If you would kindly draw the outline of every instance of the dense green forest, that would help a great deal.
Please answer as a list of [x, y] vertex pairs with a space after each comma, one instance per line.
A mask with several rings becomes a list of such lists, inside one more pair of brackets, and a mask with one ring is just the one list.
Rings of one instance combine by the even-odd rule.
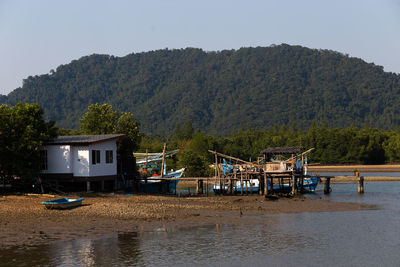
[[0, 102], [15, 105], [18, 101], [26, 103], [38, 102], [45, 111], [46, 118], [57, 121], [58, 126], [78, 129], [80, 118], [91, 103], [108, 103], [122, 112], [131, 112], [140, 123], [142, 132], [167, 135], [173, 132], [176, 125], [181, 125], [187, 121], [192, 121], [194, 128], [200, 129], [207, 134], [226, 136], [239, 129], [248, 127], [260, 130], [270, 128], [274, 125], [293, 125], [299, 129], [309, 129], [312, 120], [318, 123], [325, 121], [329, 128], [354, 126], [361, 127], [365, 124], [381, 129], [392, 129], [400, 126], [400, 75], [384, 72], [382, 67], [367, 63], [360, 59], [350, 57], [334, 51], [309, 49], [304, 47], [283, 44], [279, 46], [247, 48], [214, 52], [206, 52], [200, 49], [191, 48], [176, 50], [160, 50], [117, 57], [106, 55], [90, 55], [61, 66], [45, 75], [36, 76], [25, 79], [21, 88], [17, 88], [7, 96], [0, 96]]
[[186, 176], [202, 176], [210, 174], [209, 165], [213, 163], [214, 159], [212, 154], [208, 152], [209, 149], [250, 161], [256, 161], [261, 151], [268, 147], [302, 146], [306, 149], [315, 148], [309, 155], [310, 163], [335, 164], [350, 164], [354, 163], [369, 164], [380, 164], [400, 161], [400, 129], [394, 130], [381, 130], [369, 127], [359, 128], [352, 126], [345, 128], [328, 128], [325, 124], [317, 125], [313, 123], [308, 130], [297, 129], [293, 126], [272, 127], [266, 130], [260, 130], [248, 128], [238, 130], [228, 137], [219, 137], [205, 134], [200, 131], [194, 131], [190, 122], [181, 127], [177, 127], [172, 135], [166, 139], [143, 137], [141, 144], [141, 150], [150, 149], [150, 151], [162, 151], [162, 141], [168, 142], [170, 149], [180, 148], [181, 150], [175, 161], [170, 161], [169, 166], [186, 168]]

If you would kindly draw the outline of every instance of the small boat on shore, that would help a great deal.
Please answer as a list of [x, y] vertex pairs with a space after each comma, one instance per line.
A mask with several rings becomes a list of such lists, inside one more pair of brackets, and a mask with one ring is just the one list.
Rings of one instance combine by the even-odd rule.
[[65, 198], [61, 198], [59, 199], [51, 200], [43, 202], [41, 202], [46, 208], [51, 209], [68, 209], [80, 206], [82, 205], [82, 200], [83, 202], [84, 198], [73, 199]]

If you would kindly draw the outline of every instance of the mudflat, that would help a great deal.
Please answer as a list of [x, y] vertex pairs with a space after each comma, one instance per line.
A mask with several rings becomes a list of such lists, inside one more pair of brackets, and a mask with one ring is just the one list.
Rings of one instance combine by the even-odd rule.
[[[253, 215], [306, 212], [343, 211], [369, 209], [376, 209], [376, 206], [356, 203], [338, 203], [320, 199], [311, 199], [301, 196], [293, 198], [280, 198], [276, 200], [269, 200], [261, 196], [181, 197], [171, 196], [121, 195], [106, 194], [87, 197], [86, 195], [82, 206], [67, 210], [48, 210], [39, 202], [62, 197], [55, 195], [14, 195], [0, 196], [0, 247], [4, 248], [13, 246], [47, 244], [57, 241], [81, 238], [96, 238], [112, 232], [151, 231], [168, 227], [182, 227], [212, 224], [252, 223]], [[70, 198], [77, 198], [71, 194]]]

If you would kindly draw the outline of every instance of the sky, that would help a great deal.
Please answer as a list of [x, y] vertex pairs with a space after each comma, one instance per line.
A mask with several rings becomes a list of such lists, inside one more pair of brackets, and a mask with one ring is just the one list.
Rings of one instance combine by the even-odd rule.
[[170, 49], [192, 47], [201, 48], [206, 51], [216, 51], [246, 47], [267, 46], [284, 43], [312, 48], [334, 50], [384, 67], [385, 71], [400, 73], [400, 0], [240, 0], [125, 0], [71, 0], [65, 1], [43, 0], [0, 0], [0, 94], [7, 94], [22, 85], [23, 80], [29, 76], [45, 74], [61, 65], [91, 54], [106, 54], [118, 56], [166, 48]]

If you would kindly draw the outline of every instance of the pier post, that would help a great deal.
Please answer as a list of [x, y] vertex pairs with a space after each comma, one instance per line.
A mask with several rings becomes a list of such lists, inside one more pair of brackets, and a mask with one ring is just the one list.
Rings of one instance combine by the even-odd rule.
[[233, 172], [234, 170], [234, 182], [235, 188], [237, 191], [237, 172], [234, 168]]
[[[273, 177], [274, 176], [270, 175], [270, 193], [273, 193], [274, 191], [273, 187], [274, 185], [273, 181]], [[268, 186], [267, 189], [268, 191]]]
[[291, 194], [294, 195], [296, 194], [296, 177], [294, 171], [292, 173], [292, 190]]
[[304, 177], [303, 172], [300, 177], [300, 193], [303, 194], [304, 192]]
[[103, 180], [101, 180], [101, 191], [104, 191], [105, 189], [105, 181]]
[[233, 195], [233, 178], [230, 174], [229, 176], [229, 194], [232, 195]]
[[86, 182], [87, 188], [87, 192], [90, 192], [90, 181], [88, 181]]
[[364, 177], [362, 176], [360, 176], [358, 183], [358, 192], [359, 194], [363, 194], [364, 192]]
[[203, 181], [202, 179], [198, 179], [197, 181], [196, 194], [198, 195], [203, 194]]
[[328, 177], [329, 178], [325, 178], [324, 194], [329, 194], [330, 192], [330, 178]]
[[264, 195], [264, 181], [263, 177], [264, 176], [258, 175], [259, 185], [259, 195]]
[[264, 171], [264, 192], [263, 192], [265, 197], [266, 196], [268, 195], [268, 188], [267, 179], [267, 175]]
[[244, 192], [243, 187], [243, 173], [241, 170], [241, 179], [240, 183], [241, 187], [241, 195], [243, 195], [243, 190]]

